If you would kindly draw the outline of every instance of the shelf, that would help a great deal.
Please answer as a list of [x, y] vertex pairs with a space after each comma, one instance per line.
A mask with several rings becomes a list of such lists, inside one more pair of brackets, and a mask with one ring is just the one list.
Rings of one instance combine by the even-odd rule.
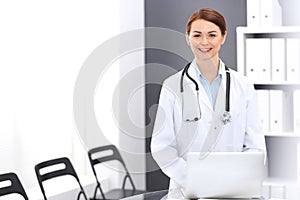
[[279, 132], [277, 133], [268, 133], [264, 135], [267, 137], [298, 137], [296, 138], [300, 137], [300, 133], [287, 132], [283, 133], [284, 132]]
[[255, 89], [262, 89], [279, 90], [291, 90], [300, 89], [300, 83], [290, 83], [287, 82], [283, 83], [266, 83], [254, 84]]
[[300, 32], [300, 26], [273, 26], [271, 27], [264, 26], [260, 27], [237, 27], [236, 31], [238, 32], [236, 33], [247, 34], [264, 34], [289, 33], [295, 33], [299, 34]]
[[300, 181], [297, 180], [297, 178], [293, 179], [289, 179], [277, 178], [267, 177], [263, 182], [264, 185], [274, 185], [278, 184], [279, 186], [279, 184], [290, 185], [299, 185], [300, 187]]

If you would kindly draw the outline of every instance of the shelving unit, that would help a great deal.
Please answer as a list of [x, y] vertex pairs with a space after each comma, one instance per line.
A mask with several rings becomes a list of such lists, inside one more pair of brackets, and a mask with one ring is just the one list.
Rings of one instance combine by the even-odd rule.
[[[247, 39], [270, 39], [268, 46], [265, 53], [267, 55], [261, 55], [263, 56], [256, 59], [262, 59], [264, 56], [269, 57], [267, 62], [269, 66], [264, 69], [264, 74], [258, 71], [253, 82], [256, 90], [271, 90], [269, 91], [277, 90], [282, 91], [285, 99], [283, 100], [285, 101], [283, 106], [284, 111], [282, 117], [284, 121], [283, 130], [279, 130], [281, 131], [283, 136], [289, 135], [294, 133], [298, 135], [300, 132], [294, 131], [294, 113], [295, 111], [293, 107], [294, 104], [293, 99], [293, 94], [295, 90], [300, 90], [300, 60], [295, 72], [298, 76], [297, 80], [289, 80], [287, 76], [288, 72], [287, 65], [287, 44], [286, 40], [289, 38], [294, 38], [299, 39], [299, 44], [298, 53], [300, 58], [300, 27], [292, 27], [280, 26], [276, 27], [237, 27], [237, 71], [247, 76], [251, 79], [252, 78], [250, 74], [246, 74], [250, 71], [247, 71], [247, 62], [249, 62], [246, 57], [251, 53], [247, 52]], [[284, 55], [283, 55], [285, 59], [282, 68], [283, 79], [280, 81], [276, 80], [272, 80], [272, 70], [273, 65], [272, 60], [272, 38], [282, 38], [284, 43], [283, 49]], [[256, 48], [252, 51], [259, 51], [261, 47], [258, 40]], [[264, 134], [268, 135], [272, 135], [269, 130]], [[258, 66], [262, 68], [266, 66], [264, 66]], [[256, 70], [262, 70], [260, 69], [253, 69]]]
[[[265, 91], [270, 92], [268, 98], [269, 114], [268, 125], [269, 129], [265, 130], [265, 134], [267, 146], [268, 160], [268, 177], [264, 184], [264, 190], [273, 184], [273, 189], [281, 185], [285, 186], [284, 190], [287, 199], [299, 199], [300, 195], [300, 131], [296, 131], [295, 126], [295, 112], [300, 112], [295, 110], [294, 103], [294, 91], [300, 90], [300, 61], [293, 72], [299, 74], [291, 74], [299, 77], [296, 79], [290, 80], [287, 74], [291, 73], [287, 67], [288, 62], [287, 43], [288, 38], [300, 39], [300, 27], [259, 27], [237, 27], [237, 71], [242, 74], [248, 76], [253, 83], [256, 90]], [[274, 72], [272, 60], [272, 52], [273, 38], [282, 38], [283, 48], [280, 53], [284, 52], [284, 61], [281, 69], [285, 70], [281, 72], [284, 74], [281, 80], [272, 80], [274, 76], [271, 76]], [[260, 65], [259, 67], [249, 70], [248, 66], [254, 63], [246, 59], [252, 58], [256, 58], [251, 54], [249, 45], [255, 46], [252, 49], [259, 59], [265, 59], [265, 55], [269, 60], [261, 63], [268, 63], [269, 66]], [[281, 129], [271, 129], [271, 125], [272, 111], [274, 114], [274, 109], [282, 109], [281, 115], [282, 123]], [[282, 91], [282, 105], [278, 107], [270, 106], [272, 100], [270, 91]], [[270, 39], [267, 43], [269, 47], [262, 47], [259, 42], [266, 42], [266, 40], [257, 40], [256, 45], [252, 45], [247, 39]], [[263, 69], [263, 72], [257, 72], [257, 76], [250, 74], [254, 71]], [[296, 53], [300, 59], [300, 43]], [[258, 53], [261, 49], [266, 50]], [[269, 194], [265, 195], [267, 200]], [[265, 110], [260, 112], [266, 112]]]

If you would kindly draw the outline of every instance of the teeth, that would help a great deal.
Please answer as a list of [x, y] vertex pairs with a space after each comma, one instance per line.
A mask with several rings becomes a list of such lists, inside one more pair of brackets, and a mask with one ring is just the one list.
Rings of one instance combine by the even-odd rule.
[[200, 48], [198, 49], [202, 52], [207, 52], [211, 50], [211, 48]]

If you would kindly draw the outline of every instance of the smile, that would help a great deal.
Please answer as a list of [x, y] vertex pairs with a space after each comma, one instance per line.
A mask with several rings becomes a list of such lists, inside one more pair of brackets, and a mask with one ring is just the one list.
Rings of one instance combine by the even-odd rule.
[[198, 48], [198, 50], [199, 50], [203, 53], [207, 53], [211, 51], [213, 49], [211, 48]]

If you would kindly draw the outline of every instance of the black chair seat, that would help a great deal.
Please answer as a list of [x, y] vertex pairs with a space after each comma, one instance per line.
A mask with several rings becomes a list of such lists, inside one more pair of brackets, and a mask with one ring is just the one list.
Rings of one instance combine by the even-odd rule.
[[[135, 191], [128, 189], [122, 190], [124, 189], [113, 189], [106, 193], [105, 194], [105, 199], [107, 200], [111, 200], [120, 199], [128, 197], [135, 195], [137, 195], [145, 193], [145, 191], [139, 190], [135, 190]], [[100, 194], [95, 198], [90, 198], [90, 200], [103, 200], [103, 199]]]

